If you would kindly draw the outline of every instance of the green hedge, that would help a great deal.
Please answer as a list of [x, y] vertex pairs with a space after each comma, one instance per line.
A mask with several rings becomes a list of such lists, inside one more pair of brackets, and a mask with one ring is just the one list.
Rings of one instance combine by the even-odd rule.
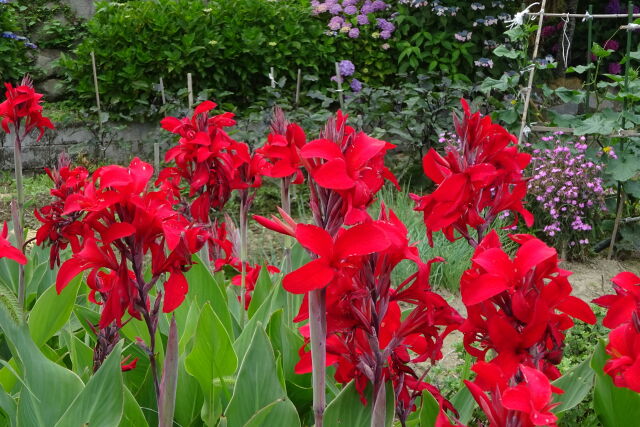
[[[16, 83], [27, 70], [28, 60], [26, 56], [26, 52], [29, 48], [24, 45], [24, 40], [15, 39], [19, 32], [19, 26], [17, 22], [16, 8], [20, 7], [13, 3], [0, 3], [0, 81]], [[4, 91], [4, 86], [0, 90]]]
[[310, 15], [308, 1], [294, 0], [228, 0], [207, 2], [202, 0], [165, 0], [149, 1], [137, 0], [124, 3], [98, 2], [96, 16], [88, 22], [88, 35], [70, 56], [64, 56], [60, 63], [66, 70], [70, 90], [75, 93], [76, 98], [89, 104], [94, 97], [90, 52], [95, 51], [102, 101], [112, 111], [144, 115], [150, 104], [159, 105], [158, 93], [154, 86], [162, 75], [167, 92], [175, 94], [186, 86], [186, 73], [192, 72], [195, 92], [209, 88], [216, 94], [231, 92], [229, 100], [238, 105], [248, 104], [268, 82], [269, 67], [275, 67], [277, 78], [286, 77], [293, 83], [299, 67], [306, 74], [318, 75], [328, 86], [334, 61], [342, 59], [337, 52], [335, 40], [323, 34], [325, 28], [321, 22]]

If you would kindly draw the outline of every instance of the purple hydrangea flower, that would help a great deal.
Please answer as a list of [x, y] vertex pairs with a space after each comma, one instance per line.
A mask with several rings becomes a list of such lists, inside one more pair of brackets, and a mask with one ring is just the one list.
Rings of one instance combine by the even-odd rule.
[[355, 78], [351, 80], [350, 86], [351, 90], [356, 93], [361, 91], [362, 89], [362, 84], [358, 79]]
[[364, 14], [359, 14], [356, 19], [358, 24], [361, 25], [365, 25], [369, 24], [369, 20], [368, 16]]
[[384, 39], [385, 40], [389, 40], [387, 39], [391, 38], [392, 34], [390, 31], [385, 30], [380, 32], [380, 38]]
[[348, 36], [353, 39], [358, 38], [360, 34], [360, 30], [357, 28], [351, 28], [349, 31]]
[[357, 7], [352, 5], [347, 5], [349, 6], [345, 6], [343, 10], [346, 15], [355, 15], [359, 12], [358, 11]]
[[339, 4], [335, 4], [331, 6], [330, 6], [328, 10], [332, 15], [336, 15], [342, 12], [342, 6]]
[[328, 24], [328, 26], [331, 30], [336, 31], [340, 29], [344, 23], [344, 19], [342, 17], [338, 16], [333, 16], [335, 17], [332, 17]]
[[377, 18], [377, 24], [378, 28], [382, 31], [387, 31], [391, 33], [395, 30], [395, 26], [390, 22], [382, 18]]
[[341, 75], [344, 76], [349, 76], [353, 75], [355, 71], [355, 67], [353, 63], [349, 60], [343, 60], [339, 62], [339, 70]]

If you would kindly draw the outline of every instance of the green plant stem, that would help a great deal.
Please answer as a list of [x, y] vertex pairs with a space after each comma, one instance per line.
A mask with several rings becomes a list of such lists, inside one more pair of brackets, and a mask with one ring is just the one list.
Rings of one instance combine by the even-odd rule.
[[323, 427], [323, 420], [326, 403], [325, 388], [326, 366], [326, 319], [325, 315], [326, 311], [325, 289], [318, 289], [309, 292], [309, 316], [310, 336], [312, 363], [313, 409], [315, 423], [315, 427]]
[[240, 195], [239, 231], [240, 233], [240, 252], [241, 274], [240, 299], [241, 299], [240, 322], [241, 329], [244, 325], [245, 321], [245, 305], [246, 299], [245, 295], [246, 283], [246, 272], [247, 250], [248, 243], [247, 239], [248, 217], [248, 190], [243, 190]]
[[[24, 190], [23, 177], [21, 147], [22, 143], [19, 135], [20, 131], [19, 124], [13, 127], [13, 132], [8, 135], [13, 135], [14, 151], [14, 159], [17, 199], [16, 214], [13, 219], [14, 223], [14, 229], [17, 242], [17, 247], [22, 249], [24, 244], [24, 218], [23, 214], [24, 206]], [[18, 303], [21, 308], [24, 308], [26, 297], [26, 290], [24, 272], [24, 266], [19, 264]]]

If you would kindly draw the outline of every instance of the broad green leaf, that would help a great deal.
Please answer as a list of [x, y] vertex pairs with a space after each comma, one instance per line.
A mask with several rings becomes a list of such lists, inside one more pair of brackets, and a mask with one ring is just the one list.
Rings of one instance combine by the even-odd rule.
[[499, 57], [505, 57], [510, 59], [514, 59], [518, 58], [521, 54], [520, 51], [519, 51], [512, 49], [507, 48], [505, 45], [500, 45], [493, 50], [493, 54]]
[[610, 49], [605, 49], [597, 43], [594, 42], [592, 48], [592, 52], [596, 57], [601, 58], [605, 58], [611, 55], [614, 51]]
[[610, 376], [604, 373], [603, 368], [608, 357], [605, 351], [605, 345], [603, 341], [600, 341], [592, 358], [591, 366], [595, 372], [595, 378], [594, 398], [593, 405], [599, 419], [604, 427], [611, 427], [632, 426], [636, 425], [640, 419], [640, 394], [626, 388], [616, 387], [613, 382]]
[[609, 159], [606, 170], [615, 181], [625, 182], [633, 178], [640, 173], [640, 158], [633, 156], [624, 156], [620, 155], [617, 159]]
[[438, 403], [433, 396], [428, 390], [424, 390], [422, 394], [422, 405], [420, 411], [420, 427], [434, 427], [440, 410]]
[[587, 65], [580, 65], [567, 68], [567, 72], [574, 72], [578, 74], [582, 74], [591, 69], [595, 69], [595, 64], [591, 63]]
[[[283, 425], [295, 427], [301, 424], [296, 410], [287, 397], [278, 377], [275, 357], [268, 338], [261, 324], [258, 324], [248, 349], [239, 370], [232, 397], [225, 411], [226, 422], [229, 427], [243, 426], [258, 414], [266, 407], [273, 405], [272, 409], [263, 415], [257, 415], [260, 419], [261, 425]], [[273, 403], [279, 401], [286, 401], [284, 405]]]
[[251, 301], [248, 308], [247, 312], [248, 318], [251, 318], [262, 304], [270, 296], [273, 285], [269, 274], [266, 268], [262, 267], [254, 289], [252, 293]]
[[204, 264], [196, 258], [197, 263], [184, 275], [189, 283], [189, 291], [186, 297], [186, 303], [200, 302], [200, 304], [209, 303], [229, 334], [229, 336], [233, 336], [232, 322], [227, 301], [226, 293], [223, 286], [214, 277]]
[[93, 372], [93, 349], [86, 345], [75, 336], [70, 334], [69, 343], [69, 351], [73, 369], [74, 372], [87, 381]]
[[55, 427], [74, 426], [94, 426], [107, 427], [111, 426], [116, 427], [120, 425], [124, 406], [124, 389], [120, 364], [121, 362], [122, 340], [112, 351], [94, 376], [89, 380], [84, 389], [77, 397], [58, 421]]
[[[278, 420], [278, 425], [287, 426], [293, 426], [297, 424], [299, 425], [300, 420], [299, 420], [296, 409], [292, 402], [287, 399], [278, 399], [263, 408], [256, 413], [245, 423], [243, 427], [261, 427], [267, 425], [267, 421], [271, 415], [270, 419]], [[285, 418], [275, 418], [281, 414]], [[272, 416], [274, 413], [277, 416]]]
[[71, 281], [65, 289], [58, 296], [55, 286], [50, 286], [38, 299], [30, 313], [28, 322], [31, 335], [36, 345], [41, 346], [49, 340], [54, 334], [60, 330], [69, 319], [74, 306], [79, 287], [82, 281], [82, 275], [79, 275]]
[[18, 360], [23, 376], [24, 386], [22, 386], [20, 399], [17, 409], [17, 425], [51, 425], [51, 422], [57, 420], [81, 391], [83, 387], [83, 383], [77, 375], [45, 357], [31, 337], [27, 326], [22, 319], [21, 313], [16, 309], [17, 303], [12, 293], [3, 286], [0, 290], [0, 325], [9, 344], [13, 355]]
[[472, 417], [474, 410], [476, 406], [476, 402], [473, 397], [469, 390], [466, 386], [463, 386], [454, 396], [451, 401], [454, 406], [458, 412], [459, 416], [459, 421], [464, 425], [468, 424]]
[[[202, 308], [195, 333], [192, 351], [185, 357], [185, 370], [198, 381], [203, 392], [205, 405], [203, 409], [209, 424], [213, 424], [222, 410], [220, 402], [221, 396], [217, 395], [226, 389], [224, 377], [232, 375], [236, 372], [238, 361], [230, 338], [224, 326], [209, 303]], [[214, 386], [214, 382], [218, 382], [218, 386]]]
[[555, 413], [564, 412], [576, 406], [583, 401], [586, 396], [592, 391], [593, 387], [595, 374], [590, 365], [591, 359], [589, 358], [574, 367], [562, 376], [553, 382], [553, 385], [563, 390], [564, 394], [554, 394], [554, 403], [561, 403], [554, 410]]
[[592, 134], [610, 135], [616, 130], [620, 128], [616, 120], [613, 120], [603, 113], [594, 113], [592, 116], [579, 123], [575, 127], [574, 134], [578, 136]]
[[578, 90], [574, 90], [562, 87], [555, 89], [555, 93], [563, 102], [568, 103], [583, 103], [586, 97], [586, 92]]
[[12, 427], [16, 426], [16, 416], [17, 406], [16, 401], [3, 389], [5, 388], [0, 387], [0, 407], [9, 420], [10, 424]]
[[[355, 388], [355, 383], [351, 380], [328, 405], [325, 412], [325, 425], [330, 426], [368, 426], [371, 424], [372, 400], [372, 393], [370, 385], [365, 389], [365, 393], [368, 403], [366, 406], [361, 403], [360, 396]], [[386, 391], [386, 420], [385, 425], [388, 427], [392, 425], [395, 412], [395, 399], [392, 386], [387, 384]]]
[[141, 408], [137, 401], [131, 392], [127, 387], [124, 387], [124, 400], [123, 413], [121, 425], [124, 426], [147, 427], [149, 426], [145, 418]]
[[267, 332], [275, 351], [279, 352], [282, 357], [282, 364], [285, 377], [287, 380], [298, 384], [301, 386], [310, 386], [310, 375], [303, 375], [295, 374], [294, 369], [299, 360], [298, 351], [304, 343], [304, 341], [301, 336], [297, 334], [286, 325], [283, 315], [283, 310], [278, 310], [272, 315], [267, 328]]

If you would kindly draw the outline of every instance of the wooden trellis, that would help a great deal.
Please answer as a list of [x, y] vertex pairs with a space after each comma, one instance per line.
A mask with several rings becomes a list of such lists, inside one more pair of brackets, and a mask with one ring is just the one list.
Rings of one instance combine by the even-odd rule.
[[[520, 20], [525, 16], [532, 17], [538, 17], [538, 25], [532, 57], [532, 62], [537, 58], [544, 18], [546, 17], [581, 18], [588, 20], [589, 25], [588, 40], [588, 57], [590, 61], [592, 45], [592, 28], [591, 24], [593, 19], [618, 19], [627, 17], [628, 21], [627, 25], [620, 26], [619, 28], [627, 31], [626, 53], [625, 57], [629, 57], [631, 46], [631, 31], [640, 29], [640, 25], [633, 23], [634, 18], [640, 18], [640, 14], [634, 14], [632, 1], [628, 3], [628, 14], [591, 14], [592, 6], [589, 7], [589, 12], [584, 14], [574, 13], [546, 13], [545, 8], [547, 0], [541, 0], [540, 11], [536, 12], [527, 11], [531, 6], [521, 13]], [[558, 131], [573, 133], [575, 129], [541, 126], [527, 127], [528, 113], [536, 67], [530, 67], [528, 83], [525, 92], [524, 106], [519, 133], [518, 142], [520, 143], [527, 132], [531, 130]], [[619, 226], [622, 221], [622, 209], [624, 205], [626, 195], [619, 182], [618, 189], [618, 203], [612, 236], [607, 258], [611, 260]], [[621, 131], [611, 137], [623, 137], [640, 136], [639, 132], [631, 131]], [[625, 90], [628, 91], [629, 83], [630, 60], [625, 62]], [[513, 21], [515, 25], [519, 25], [517, 16]], [[623, 108], [627, 107], [626, 100]], [[590, 96], [587, 96], [587, 103]]]

